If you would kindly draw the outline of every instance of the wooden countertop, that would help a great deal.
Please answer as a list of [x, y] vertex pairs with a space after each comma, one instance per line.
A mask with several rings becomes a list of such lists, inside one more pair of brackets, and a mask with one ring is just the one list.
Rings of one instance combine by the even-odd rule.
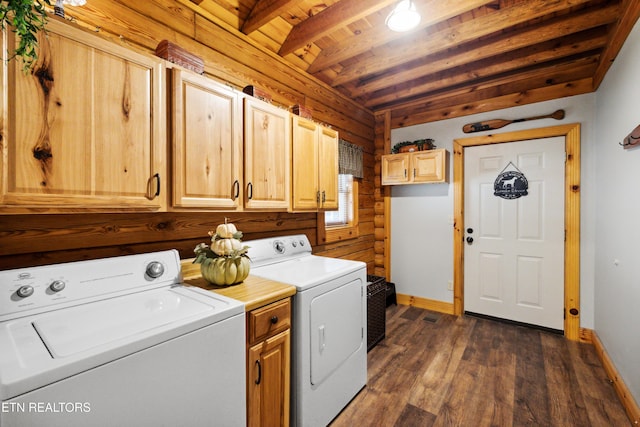
[[278, 282], [250, 275], [241, 283], [237, 285], [227, 286], [217, 286], [209, 283], [201, 277], [200, 268], [200, 264], [193, 264], [193, 259], [189, 259], [181, 260], [181, 265], [184, 282], [189, 285], [196, 286], [241, 301], [245, 304], [245, 311], [250, 311], [281, 299], [292, 296], [296, 293], [296, 287]]

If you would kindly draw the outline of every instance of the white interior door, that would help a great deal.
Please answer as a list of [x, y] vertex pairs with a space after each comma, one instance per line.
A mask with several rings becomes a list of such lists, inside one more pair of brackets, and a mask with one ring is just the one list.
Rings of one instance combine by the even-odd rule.
[[465, 147], [464, 166], [465, 201], [464, 206], [465, 241], [464, 246], [464, 307], [465, 311], [561, 330], [564, 326], [564, 185], [565, 149], [564, 136], [499, 144]]

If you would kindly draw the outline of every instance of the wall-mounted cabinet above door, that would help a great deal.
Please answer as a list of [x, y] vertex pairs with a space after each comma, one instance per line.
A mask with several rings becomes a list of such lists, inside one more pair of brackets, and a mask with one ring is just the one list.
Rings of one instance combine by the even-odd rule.
[[382, 156], [382, 185], [388, 185], [409, 184], [432, 183], [439, 183], [446, 182], [447, 178], [446, 170], [447, 158], [447, 153], [445, 149], [430, 150], [407, 153], [394, 154]]
[[244, 153], [245, 209], [249, 210], [262, 209], [287, 211], [289, 207], [290, 193], [290, 156], [291, 134], [290, 115], [288, 111], [252, 97], [244, 97]]
[[242, 175], [242, 115], [238, 93], [232, 89], [205, 77], [177, 69], [172, 69], [172, 166], [173, 176], [172, 206], [176, 208], [208, 208], [230, 210], [242, 209], [243, 190]]
[[[46, 35], [39, 34], [38, 60], [31, 73], [23, 73], [21, 61], [3, 62], [4, 72], [0, 73], [0, 95], [4, 106], [0, 150], [0, 212], [74, 212], [91, 210], [110, 211], [134, 210], [157, 211], [165, 207], [166, 139], [164, 93], [164, 64], [160, 59], [139, 54], [52, 18], [48, 21]], [[8, 29], [3, 33], [9, 47], [16, 44], [15, 34]]]

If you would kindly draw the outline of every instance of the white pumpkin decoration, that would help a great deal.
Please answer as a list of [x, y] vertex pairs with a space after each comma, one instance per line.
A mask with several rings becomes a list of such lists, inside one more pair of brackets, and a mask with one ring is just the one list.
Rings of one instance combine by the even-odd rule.
[[242, 244], [238, 239], [232, 238], [221, 238], [223, 239], [218, 239], [212, 242], [211, 248], [217, 255], [224, 256], [231, 255], [235, 251], [242, 249]]
[[228, 223], [224, 223], [226, 224], [221, 224], [217, 226], [216, 233], [220, 238], [225, 239], [229, 238], [233, 238], [234, 236], [237, 232], [237, 230], [234, 224]]
[[209, 258], [205, 259], [201, 265], [201, 273], [204, 278], [211, 283], [221, 286], [227, 286], [242, 282], [248, 276], [250, 268], [249, 261], [247, 257], [240, 256], [235, 258], [220, 257], [215, 259]]
[[194, 262], [201, 264], [201, 272], [203, 277], [211, 283], [221, 286], [226, 286], [236, 284], [241, 282], [248, 276], [250, 268], [249, 259], [247, 255], [248, 247], [242, 245], [240, 239], [243, 235], [232, 223], [228, 223], [225, 217], [225, 223], [217, 226], [216, 232], [210, 231], [211, 241], [210, 247], [203, 243], [197, 245], [194, 251], [196, 255]]

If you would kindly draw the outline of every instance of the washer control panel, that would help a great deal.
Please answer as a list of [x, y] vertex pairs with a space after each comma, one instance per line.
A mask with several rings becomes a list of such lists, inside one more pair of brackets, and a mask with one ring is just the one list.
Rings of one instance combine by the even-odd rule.
[[180, 259], [176, 250], [75, 262], [10, 270], [0, 271], [0, 321], [11, 319], [50, 310], [139, 291], [144, 289], [180, 283]]
[[252, 262], [252, 266], [257, 266], [272, 262], [276, 260], [281, 260], [286, 257], [292, 257], [312, 252], [312, 248], [306, 234], [269, 238], [246, 241], [242, 243], [249, 246], [248, 254]]

